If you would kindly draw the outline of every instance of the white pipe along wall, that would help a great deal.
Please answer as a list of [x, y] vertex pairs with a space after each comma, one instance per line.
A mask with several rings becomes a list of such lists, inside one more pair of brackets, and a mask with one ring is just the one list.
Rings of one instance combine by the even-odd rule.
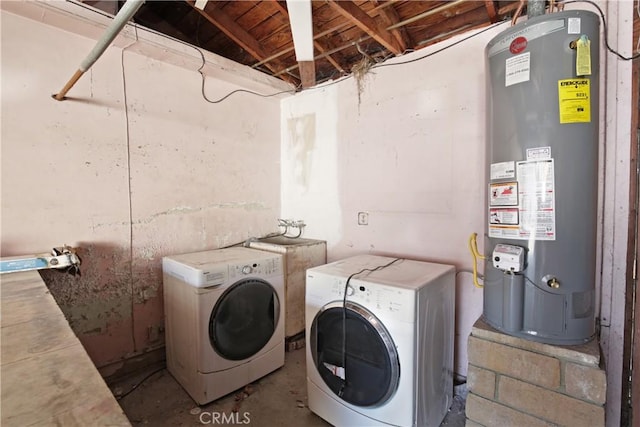
[[98, 40], [96, 44], [86, 57], [81, 63], [78, 69], [58, 94], [53, 95], [54, 99], [60, 101], [64, 100], [66, 93], [70, 90], [86, 71], [90, 69], [91, 67], [104, 52], [117, 36], [127, 23], [134, 15], [144, 2], [144, 0], [128, 0], [114, 18], [110, 26], [105, 31], [104, 35]]

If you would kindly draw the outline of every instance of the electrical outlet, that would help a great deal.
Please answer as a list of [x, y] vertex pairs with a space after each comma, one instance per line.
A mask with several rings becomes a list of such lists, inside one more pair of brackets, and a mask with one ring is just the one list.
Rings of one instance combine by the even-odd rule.
[[366, 212], [358, 212], [358, 225], [368, 225], [368, 213]]

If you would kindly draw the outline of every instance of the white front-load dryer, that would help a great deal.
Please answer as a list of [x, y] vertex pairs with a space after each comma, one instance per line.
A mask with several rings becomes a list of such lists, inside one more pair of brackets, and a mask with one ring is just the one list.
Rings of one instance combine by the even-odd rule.
[[167, 367], [169, 371], [198, 404], [205, 404], [236, 390], [284, 365], [284, 275], [282, 255], [241, 247], [229, 248], [163, 257], [163, 286], [165, 313], [165, 332]]
[[309, 409], [335, 426], [439, 426], [452, 403], [453, 389], [453, 367], [455, 268], [449, 265], [371, 255], [360, 255], [307, 270], [306, 281], [307, 386]]

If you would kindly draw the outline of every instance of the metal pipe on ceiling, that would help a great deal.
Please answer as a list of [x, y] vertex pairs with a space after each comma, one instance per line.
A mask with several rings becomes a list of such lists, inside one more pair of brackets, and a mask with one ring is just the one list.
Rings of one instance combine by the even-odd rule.
[[518, 7], [512, 18], [511, 23], [512, 26], [516, 25], [517, 19], [519, 18], [523, 8], [524, 8], [525, 2], [527, 0], [520, 0], [518, 6]]
[[441, 6], [429, 10], [405, 20], [394, 24], [385, 29], [390, 30], [398, 28], [414, 22], [421, 19], [443, 11], [466, 1], [467, 0], [455, 0]]
[[127, 0], [105, 31], [103, 35], [97, 42], [95, 46], [81, 63], [78, 69], [58, 94], [51, 95], [53, 98], [59, 101], [64, 100], [66, 94], [75, 84], [80, 78], [97, 60], [103, 53], [137, 11], [141, 7], [145, 0]]
[[527, 18], [529, 19], [536, 16], [545, 15], [545, 10], [546, 0], [527, 0]]

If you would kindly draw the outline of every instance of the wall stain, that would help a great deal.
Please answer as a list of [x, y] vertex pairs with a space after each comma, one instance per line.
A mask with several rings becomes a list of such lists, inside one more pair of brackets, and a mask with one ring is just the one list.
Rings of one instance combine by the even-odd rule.
[[257, 123], [255, 122], [246, 122], [248, 123], [243, 123], [243, 132], [247, 140], [253, 140], [255, 137], [257, 133]]
[[81, 335], [99, 330], [103, 331], [107, 329], [107, 325], [110, 320], [126, 318], [131, 316], [131, 277], [129, 265], [129, 249], [115, 246], [92, 244], [85, 245], [79, 244], [77, 250], [78, 255], [82, 261], [80, 266], [81, 276], [72, 276], [56, 270], [41, 270], [40, 274], [76, 334]]
[[315, 149], [315, 139], [316, 131], [315, 114], [309, 114], [288, 119], [287, 124], [287, 128], [289, 135], [289, 145], [290, 150], [294, 155], [295, 160], [294, 162], [295, 166], [294, 175], [296, 182], [306, 190], [309, 186], [314, 147]]
[[67, 318], [71, 327], [77, 335], [96, 334], [103, 334], [107, 332], [110, 320], [120, 319], [130, 317], [131, 309], [131, 298], [129, 294], [118, 299], [86, 301], [81, 304], [75, 305], [60, 304], [61, 309]]
[[96, 365], [102, 366], [145, 352], [164, 344], [164, 319], [162, 285], [161, 248], [147, 248], [145, 253], [149, 255], [155, 252], [154, 260], [135, 258], [132, 264], [130, 248], [126, 247], [83, 243], [77, 245], [77, 252], [82, 261], [80, 268], [82, 276], [72, 276], [56, 270], [41, 270], [40, 274], [74, 332], [87, 348]]

